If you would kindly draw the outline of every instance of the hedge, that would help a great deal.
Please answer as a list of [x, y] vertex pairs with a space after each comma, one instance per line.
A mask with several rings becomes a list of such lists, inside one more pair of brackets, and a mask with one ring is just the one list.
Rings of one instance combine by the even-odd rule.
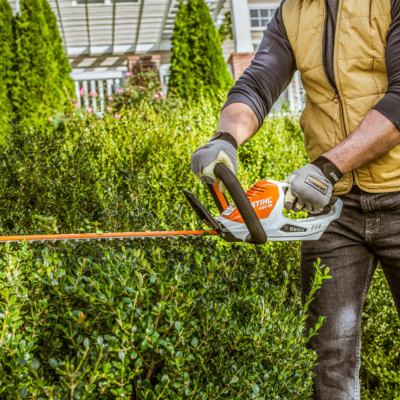
[[[245, 244], [228, 244], [216, 238], [174, 239], [37, 243], [12, 244], [0, 247], [1, 278], [0, 283], [0, 397], [7, 399], [127, 399], [311, 399], [311, 378], [316, 356], [305, 348], [309, 336], [319, 332], [304, 332], [305, 308], [300, 303], [298, 243], [270, 243], [258, 247]], [[205, 187], [190, 172], [190, 154], [215, 131], [219, 107], [208, 101], [157, 112], [144, 103], [136, 110], [122, 112], [120, 119], [108, 116], [99, 121], [93, 116], [75, 114], [69, 123], [53, 129], [15, 127], [7, 147], [0, 148], [0, 234], [181, 229], [192, 229], [201, 225], [184, 200], [182, 188], [192, 190], [216, 213]], [[394, 399], [400, 394], [397, 376], [399, 331], [390, 298], [379, 274], [365, 310], [363, 333], [364, 345], [362, 378], [364, 399]], [[307, 162], [300, 131], [295, 116], [270, 116], [260, 133], [240, 148], [239, 178], [245, 187], [264, 177], [281, 180], [294, 169]], [[316, 264], [314, 291], [329, 277], [327, 267]]]

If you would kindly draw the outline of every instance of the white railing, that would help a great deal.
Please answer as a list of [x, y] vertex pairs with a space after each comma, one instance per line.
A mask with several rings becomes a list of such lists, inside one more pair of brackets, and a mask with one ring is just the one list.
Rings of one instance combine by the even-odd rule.
[[81, 80], [75, 80], [75, 89], [77, 104], [81, 107], [87, 108], [91, 107], [91, 112], [102, 115], [104, 112], [108, 98], [118, 91], [122, 80], [113, 78], [114, 79], [103, 79]]
[[[80, 108], [91, 108], [91, 112], [95, 113], [99, 115], [103, 115], [109, 97], [118, 92], [123, 78], [111, 78], [107, 79], [75, 79], [75, 88], [77, 103]], [[274, 109], [279, 112], [283, 101], [287, 101], [291, 112], [301, 112], [304, 107], [304, 90], [302, 86], [299, 72], [297, 70], [292, 81], [280, 100], [275, 104]], [[167, 94], [169, 75], [169, 64], [160, 68], [160, 78], [163, 85], [163, 91]]]
[[299, 70], [294, 75], [293, 79], [288, 88], [288, 99], [290, 111], [295, 112], [299, 112], [303, 110], [305, 105], [304, 89], [302, 85]]

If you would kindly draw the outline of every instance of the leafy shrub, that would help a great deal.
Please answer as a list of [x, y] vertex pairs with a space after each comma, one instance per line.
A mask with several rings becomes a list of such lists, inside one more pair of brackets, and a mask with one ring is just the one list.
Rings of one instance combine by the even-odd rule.
[[[272, 243], [259, 247], [242, 244], [227, 244], [215, 238], [190, 239], [14, 244], [0, 247], [1, 278], [0, 291], [2, 330], [0, 334], [0, 393], [2, 398], [105, 399], [135, 398], [140, 399], [250, 399], [308, 399], [311, 394], [311, 369], [316, 357], [304, 347], [308, 337], [303, 336], [305, 314], [300, 302], [297, 245], [292, 243]], [[0, 221], [2, 234], [86, 231], [116, 231], [198, 227], [200, 223], [183, 200], [181, 188], [193, 189], [208, 205], [212, 202], [202, 184], [190, 173], [190, 153], [214, 132], [219, 108], [208, 101], [196, 106], [181, 108], [169, 113], [158, 113], [144, 103], [135, 111], [123, 112], [120, 119], [107, 117], [102, 121], [87, 115], [73, 117], [72, 121], [56, 130], [33, 129], [26, 131], [16, 127], [6, 148], [0, 148]], [[288, 140], [288, 135], [299, 136], [299, 129], [288, 116], [284, 119], [272, 118], [264, 125], [264, 131], [241, 149], [242, 166], [240, 178], [247, 186], [269, 169], [269, 177], [282, 179], [291, 169], [286, 162], [267, 156], [274, 152], [285, 151], [300, 163], [305, 154], [299, 141]], [[315, 291], [328, 276], [320, 265], [316, 270]], [[255, 155], [265, 160], [250, 168]]]
[[190, 0], [186, 3], [181, 2], [176, 16], [172, 40], [172, 54], [169, 87], [170, 93], [185, 99], [196, 99], [200, 93], [207, 95], [217, 95], [221, 92], [225, 93], [232, 85], [233, 81], [228, 71], [227, 66], [222, 54], [220, 38], [213, 21], [208, 6], [204, 0]]
[[106, 111], [115, 114], [120, 113], [123, 108], [129, 109], [132, 108], [137, 109], [143, 101], [152, 106], [156, 112], [168, 110], [181, 106], [181, 102], [175, 97], [167, 97], [163, 91], [163, 87], [160, 78], [159, 72], [148, 68], [148, 69], [141, 68], [139, 72], [134, 75], [129, 72], [125, 74], [125, 79], [118, 92], [108, 98], [108, 106], [106, 107]]
[[[202, 243], [195, 239], [184, 244], [174, 241], [150, 245], [146, 243], [105, 245], [80, 243], [76, 245], [21, 246], [13, 251], [9, 246], [1, 249], [1, 282], [3, 323], [1, 361], [2, 396], [9, 398], [26, 390], [30, 397], [93, 399], [100, 398], [180, 399], [188, 397], [196, 399], [226, 398], [230, 399], [307, 398], [310, 393], [310, 366], [316, 357], [303, 347], [306, 341], [301, 332], [306, 315], [300, 309], [299, 292], [293, 294], [290, 288], [290, 263], [282, 272], [285, 277], [279, 287], [267, 278], [268, 268], [279, 268], [257, 251], [239, 246], [228, 247], [214, 243]], [[315, 290], [326, 276], [318, 269]]]
[[218, 30], [218, 32], [221, 44], [222, 45], [226, 39], [234, 40], [232, 22], [231, 12], [229, 11], [224, 14], [223, 21], [220, 26]]
[[361, 373], [361, 377], [363, 385], [362, 398], [368, 400], [384, 399], [388, 400], [400, 398], [400, 377], [398, 372], [400, 367], [400, 327], [398, 314], [385, 277], [381, 268], [379, 267], [375, 274], [363, 313], [362, 336], [363, 347], [362, 351], [363, 359], [363, 363]]

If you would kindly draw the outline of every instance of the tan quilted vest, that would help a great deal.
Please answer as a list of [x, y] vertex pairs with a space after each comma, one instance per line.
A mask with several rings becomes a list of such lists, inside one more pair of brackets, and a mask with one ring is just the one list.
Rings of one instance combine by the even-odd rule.
[[[306, 151], [312, 161], [336, 145], [357, 128], [365, 116], [384, 95], [388, 84], [385, 59], [386, 38], [391, 22], [391, 9], [390, 0], [340, 0], [337, 23], [334, 56], [335, 75], [339, 96], [335, 96], [335, 92], [329, 84], [324, 72], [322, 54], [325, 17], [325, 0], [287, 0], [283, 6], [283, 21], [296, 59], [297, 67], [301, 74], [302, 82], [306, 92], [306, 106], [301, 116], [300, 124], [304, 133]], [[344, 176], [335, 186], [335, 194], [345, 194], [352, 188], [354, 176], [359, 187], [370, 193], [400, 191], [400, 144], [383, 156]]]

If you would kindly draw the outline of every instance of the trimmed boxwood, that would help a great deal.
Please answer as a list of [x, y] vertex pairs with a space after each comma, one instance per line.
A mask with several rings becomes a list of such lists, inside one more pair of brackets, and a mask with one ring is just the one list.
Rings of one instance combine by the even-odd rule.
[[[185, 239], [13, 244], [0, 246], [0, 382], [0, 397], [7, 399], [219, 399], [309, 399], [311, 395], [311, 368], [317, 360], [305, 347], [308, 336], [316, 332], [303, 332], [305, 315], [299, 296], [299, 243], [271, 243], [258, 247], [245, 244], [229, 244], [211, 237]], [[207, 101], [156, 112], [145, 103], [133, 111], [125, 111], [118, 119], [108, 116], [101, 121], [92, 116], [77, 114], [57, 129], [33, 128], [27, 131], [15, 125], [6, 147], [0, 147], [0, 234], [184, 229], [198, 228], [201, 224], [186, 203], [182, 194], [182, 188], [194, 191], [211, 210], [216, 213], [206, 189], [190, 172], [190, 154], [215, 131], [220, 106]], [[364, 314], [362, 383], [364, 399], [396, 399], [400, 392], [397, 378], [399, 330], [388, 290], [380, 273], [374, 282]], [[264, 177], [281, 180], [289, 173], [307, 162], [300, 130], [294, 116], [271, 116], [257, 135], [239, 149], [239, 178], [245, 188]], [[314, 289], [318, 288], [329, 273], [327, 268], [317, 265]]]

